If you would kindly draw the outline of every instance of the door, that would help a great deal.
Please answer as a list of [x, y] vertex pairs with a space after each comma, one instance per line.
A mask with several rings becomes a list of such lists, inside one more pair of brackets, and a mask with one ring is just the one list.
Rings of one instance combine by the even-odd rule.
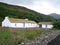
[[42, 28], [42, 26], [43, 25], [39, 24], [39, 28]]

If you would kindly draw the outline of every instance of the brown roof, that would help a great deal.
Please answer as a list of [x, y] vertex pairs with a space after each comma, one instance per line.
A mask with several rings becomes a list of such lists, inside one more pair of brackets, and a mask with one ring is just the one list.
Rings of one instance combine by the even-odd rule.
[[39, 22], [39, 24], [52, 24], [52, 22]]
[[8, 18], [11, 23], [37, 23], [35, 22], [30, 20], [24, 19], [20, 19], [12, 18]]

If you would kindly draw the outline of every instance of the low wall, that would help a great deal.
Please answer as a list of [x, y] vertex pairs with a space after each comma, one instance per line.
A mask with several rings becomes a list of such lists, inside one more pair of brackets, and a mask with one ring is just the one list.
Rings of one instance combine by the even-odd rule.
[[46, 35], [42, 35], [39, 37], [33, 40], [30, 40], [22, 42], [21, 43], [20, 45], [47, 45], [47, 43], [54, 39], [60, 34], [60, 30], [57, 30], [52, 33], [47, 33]]

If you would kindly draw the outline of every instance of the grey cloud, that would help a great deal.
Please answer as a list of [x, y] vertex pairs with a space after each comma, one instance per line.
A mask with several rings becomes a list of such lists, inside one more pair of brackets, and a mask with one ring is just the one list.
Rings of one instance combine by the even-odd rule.
[[0, 2], [4, 2], [8, 3], [17, 4], [29, 5], [32, 5], [34, 1], [35, 0], [0, 0]]
[[59, 8], [60, 8], [60, 0], [49, 0], [49, 1], [54, 7]]
[[38, 1], [42, 2], [40, 1], [47, 1], [51, 3], [54, 7], [59, 8], [60, 8], [60, 0], [0, 0], [0, 2], [4, 2], [14, 4], [18, 4], [27, 5], [28, 6], [33, 4], [34, 2]]

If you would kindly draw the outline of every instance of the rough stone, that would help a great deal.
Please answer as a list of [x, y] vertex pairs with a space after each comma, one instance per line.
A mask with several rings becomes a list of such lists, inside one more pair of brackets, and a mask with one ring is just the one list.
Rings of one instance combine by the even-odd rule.
[[38, 37], [34, 40], [28, 41], [24, 41], [26, 42], [21, 43], [21, 45], [47, 45], [47, 43], [54, 39], [60, 34], [60, 30], [57, 30], [52, 33], [47, 33], [46, 35], [42, 35], [39, 37]]

